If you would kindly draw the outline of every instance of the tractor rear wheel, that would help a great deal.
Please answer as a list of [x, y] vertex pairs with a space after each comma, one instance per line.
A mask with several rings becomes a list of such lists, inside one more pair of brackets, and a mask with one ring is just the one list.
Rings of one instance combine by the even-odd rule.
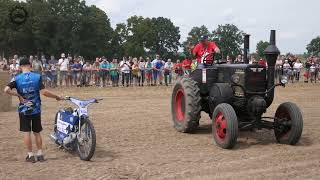
[[175, 85], [173, 90], [171, 102], [172, 118], [174, 125], [175, 129], [180, 132], [187, 133], [191, 133], [195, 131], [199, 125], [201, 106], [200, 102], [201, 100], [200, 93], [200, 89], [195, 81], [189, 78], [182, 78], [177, 81]]
[[224, 103], [218, 105], [215, 109], [213, 113], [212, 124], [212, 132], [215, 143], [220, 147], [226, 149], [232, 149], [235, 145], [237, 141], [238, 133], [238, 122], [236, 114], [232, 106], [228, 104]]
[[288, 102], [281, 104], [277, 109], [276, 113], [275, 114], [275, 128], [274, 130], [276, 138], [278, 142], [284, 144], [295, 145], [300, 139], [302, 133], [303, 127], [303, 120], [302, 115], [300, 110], [297, 106], [296, 104]]

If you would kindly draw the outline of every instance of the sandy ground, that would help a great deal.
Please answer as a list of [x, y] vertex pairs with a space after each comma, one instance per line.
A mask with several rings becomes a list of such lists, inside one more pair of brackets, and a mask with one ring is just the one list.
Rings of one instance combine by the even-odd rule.
[[207, 115], [203, 114], [199, 131], [194, 134], [184, 134], [176, 132], [171, 121], [170, 108], [171, 87], [129, 88], [99, 89], [95, 88], [73, 89], [59, 89], [53, 90], [61, 94], [83, 98], [100, 97], [106, 98], [103, 102], [92, 106], [90, 114], [97, 133], [97, 149], [91, 162], [83, 162], [75, 155], [59, 150], [49, 138], [54, 120], [55, 113], [59, 107], [68, 106], [66, 102], [58, 103], [50, 99], [43, 98], [43, 125], [44, 149], [47, 161], [43, 163], [28, 164], [24, 162], [26, 152], [22, 139], [22, 135], [18, 131], [18, 117], [15, 111], [0, 113], [0, 179], [132, 179], [242, 179], [320, 179], [320, 84], [314, 85], [299, 84], [277, 89], [275, 101], [267, 114], [272, 115], [277, 107], [281, 102], [290, 101], [297, 103], [302, 110], [304, 119], [304, 130], [300, 143], [296, 146], [281, 145], [276, 143], [273, 132], [265, 130], [253, 132], [241, 132], [236, 147], [232, 150], [224, 150], [213, 145], [211, 134], [210, 121]]

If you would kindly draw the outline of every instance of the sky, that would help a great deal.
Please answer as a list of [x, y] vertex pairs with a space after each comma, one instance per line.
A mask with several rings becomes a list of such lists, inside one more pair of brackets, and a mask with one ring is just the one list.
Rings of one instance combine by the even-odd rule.
[[157, 0], [87, 0], [87, 5], [95, 5], [106, 12], [110, 19], [113, 27], [118, 23], [126, 22], [126, 19], [134, 15], [146, 17], [157, 17], [162, 16], [170, 19], [174, 24], [180, 28], [181, 36], [181, 42], [185, 40], [192, 27], [204, 25], [211, 31], [217, 28], [219, 24], [224, 24], [231, 23], [236, 25], [246, 33], [251, 34], [250, 45], [250, 51], [253, 52], [256, 50], [256, 43], [262, 40], [269, 41], [270, 32], [271, 28], [277, 30], [277, 45], [282, 53], [293, 52], [291, 53], [300, 54], [306, 52], [306, 45], [310, 43], [311, 39], [320, 36], [320, 15], [319, 10], [320, 4], [319, 0], [251, 0]]

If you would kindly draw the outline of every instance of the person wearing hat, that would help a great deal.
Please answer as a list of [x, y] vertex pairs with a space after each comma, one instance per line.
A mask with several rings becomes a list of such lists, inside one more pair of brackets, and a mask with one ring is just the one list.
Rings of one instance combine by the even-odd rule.
[[[38, 150], [37, 155], [37, 160], [41, 162], [45, 161], [42, 152], [42, 138], [40, 132], [42, 131], [41, 118], [41, 104], [40, 93], [45, 96], [51, 98], [58, 100], [58, 101], [62, 99], [61, 97], [45, 89], [44, 85], [42, 82], [41, 75], [37, 73], [31, 72], [31, 64], [29, 60], [24, 58], [19, 61], [22, 73], [14, 77], [9, 84], [5, 87], [4, 92], [9, 95], [18, 97], [20, 103], [19, 104], [18, 110], [20, 122], [20, 130], [24, 135], [24, 142], [27, 147], [28, 151], [28, 155], [25, 161], [35, 163], [36, 159], [32, 151], [32, 147], [31, 130], [35, 137], [36, 145]], [[12, 89], [16, 89], [18, 91], [12, 91]]]
[[61, 55], [61, 59], [59, 59], [58, 64], [60, 67], [60, 74], [59, 79], [60, 77], [59, 83], [60, 81], [60, 86], [62, 86], [64, 80], [67, 87], [68, 85], [69, 87], [69, 82], [67, 78], [69, 67], [69, 58], [68, 60], [63, 52]]
[[200, 69], [206, 66], [210, 66], [211, 65], [213, 61], [214, 53], [220, 53], [220, 49], [218, 47], [215, 42], [210, 42], [208, 39], [208, 35], [205, 35], [201, 37], [201, 42], [199, 43], [195, 46], [189, 45], [189, 48], [192, 53], [193, 56], [196, 57], [198, 64], [198, 68], [200, 68]]

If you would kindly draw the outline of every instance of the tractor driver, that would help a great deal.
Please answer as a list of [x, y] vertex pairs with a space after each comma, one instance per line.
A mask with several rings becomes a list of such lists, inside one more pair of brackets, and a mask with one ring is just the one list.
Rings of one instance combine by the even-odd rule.
[[215, 42], [210, 42], [207, 35], [205, 35], [201, 37], [201, 42], [200, 42], [195, 46], [188, 47], [190, 48], [190, 53], [192, 50], [192, 55], [197, 58], [198, 66], [199, 69], [201, 69], [208, 66], [211, 66], [213, 62], [214, 53], [220, 53], [220, 49], [218, 47]]

